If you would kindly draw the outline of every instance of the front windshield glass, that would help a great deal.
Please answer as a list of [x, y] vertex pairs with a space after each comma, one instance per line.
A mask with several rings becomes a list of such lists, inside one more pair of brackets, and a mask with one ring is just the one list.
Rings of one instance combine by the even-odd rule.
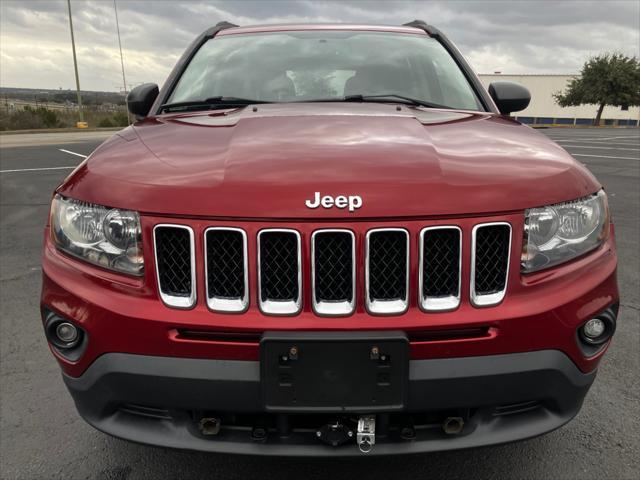
[[362, 31], [330, 31], [323, 30], [227, 35], [209, 40], [199, 50], [186, 68], [170, 98], [169, 103], [199, 101], [215, 97], [235, 97], [267, 102], [289, 102], [319, 100], [338, 100], [350, 95], [401, 95], [425, 102], [456, 109], [483, 110], [481, 105], [468, 81], [453, 59], [438, 41], [425, 35]]

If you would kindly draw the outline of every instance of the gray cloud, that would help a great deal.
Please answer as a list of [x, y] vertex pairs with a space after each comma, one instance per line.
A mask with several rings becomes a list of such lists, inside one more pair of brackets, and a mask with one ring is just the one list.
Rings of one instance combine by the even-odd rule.
[[[221, 20], [228, 20], [241, 25], [286, 22], [340, 22], [398, 24], [420, 18], [441, 28], [458, 46], [479, 72], [532, 73], [575, 73], [587, 57], [605, 51], [616, 51], [639, 56], [640, 4], [637, 0], [605, 1], [385, 1], [221, 1], [117, 0], [128, 83], [135, 84], [148, 81], [161, 83], [183, 50], [198, 33]], [[66, 0], [35, 0], [17, 1], [1, 0], [0, 5], [0, 85], [42, 88], [72, 88], [74, 84]], [[113, 4], [111, 0], [71, 1], [82, 89], [117, 90], [122, 85]]]

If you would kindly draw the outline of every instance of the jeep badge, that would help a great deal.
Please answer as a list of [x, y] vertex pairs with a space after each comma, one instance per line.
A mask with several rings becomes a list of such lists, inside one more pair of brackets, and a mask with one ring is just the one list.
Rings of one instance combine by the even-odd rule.
[[334, 197], [327, 195], [321, 197], [320, 192], [315, 192], [313, 201], [311, 200], [306, 200], [305, 204], [307, 208], [314, 209], [320, 206], [326, 209], [328, 209], [334, 206], [340, 209], [348, 208], [349, 211], [352, 212], [358, 209], [362, 206], [363, 202], [360, 196], [341, 196]]

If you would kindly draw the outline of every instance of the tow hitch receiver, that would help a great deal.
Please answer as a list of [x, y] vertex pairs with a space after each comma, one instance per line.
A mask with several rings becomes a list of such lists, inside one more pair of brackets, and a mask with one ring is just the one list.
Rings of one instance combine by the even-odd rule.
[[376, 422], [375, 415], [367, 415], [359, 417], [357, 428], [357, 444], [359, 449], [362, 453], [366, 453], [370, 452], [375, 444], [375, 428]]
[[317, 438], [326, 444], [331, 446], [336, 447], [345, 443], [352, 439], [354, 434], [352, 429], [346, 426], [339, 420], [334, 423], [326, 424], [316, 431]]

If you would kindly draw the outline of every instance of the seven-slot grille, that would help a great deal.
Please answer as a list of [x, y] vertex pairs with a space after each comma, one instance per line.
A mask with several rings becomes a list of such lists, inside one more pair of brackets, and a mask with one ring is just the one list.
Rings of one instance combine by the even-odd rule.
[[[318, 315], [335, 316], [352, 314], [356, 307], [357, 237], [350, 229], [323, 229], [310, 234], [310, 261], [311, 299], [313, 311]], [[401, 314], [409, 308], [410, 236], [408, 230], [397, 228], [379, 228], [368, 231], [364, 237], [364, 300], [368, 312], [375, 315]], [[258, 305], [263, 313], [275, 315], [293, 315], [301, 312], [303, 292], [302, 242], [300, 233], [296, 229], [273, 229], [259, 230], [257, 237], [257, 267]], [[206, 301], [210, 309], [217, 312], [243, 312], [249, 307], [249, 264], [247, 235], [242, 229], [229, 227], [213, 227], [205, 230], [203, 240]], [[461, 300], [463, 233], [458, 226], [434, 226], [425, 228], [419, 233], [418, 303], [425, 312], [457, 309]], [[195, 305], [196, 297], [194, 230], [187, 226], [162, 224], [154, 227], [154, 239], [157, 279], [162, 300], [170, 307], [189, 308]], [[511, 244], [511, 225], [505, 222], [477, 224], [471, 234], [470, 298], [473, 305], [478, 307], [495, 305], [501, 302], [506, 292]]]
[[181, 308], [188, 308], [194, 306], [196, 297], [195, 282], [194, 235], [191, 228], [178, 225], [157, 225], [154, 229], [154, 242], [156, 259], [158, 283], [162, 300], [169, 306]]

